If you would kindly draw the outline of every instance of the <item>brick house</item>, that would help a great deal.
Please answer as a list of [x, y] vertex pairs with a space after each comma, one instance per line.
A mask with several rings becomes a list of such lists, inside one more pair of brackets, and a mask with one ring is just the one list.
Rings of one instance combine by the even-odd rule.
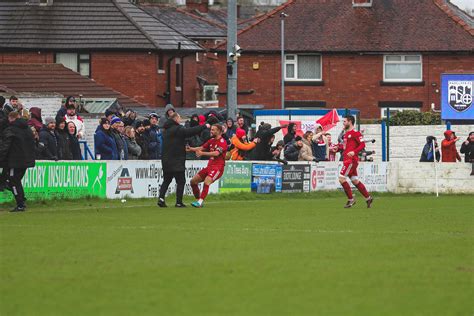
[[[259, 104], [269, 108], [281, 108], [281, 51], [280, 38], [281, 12], [288, 14], [285, 20], [285, 108], [325, 107], [330, 108], [359, 108], [363, 118], [379, 118], [386, 114], [386, 107], [397, 110], [412, 109], [427, 111], [433, 106], [438, 110], [440, 106], [440, 74], [445, 73], [474, 73], [474, 31], [472, 24], [458, 16], [454, 7], [446, 0], [290, 0], [239, 33], [237, 42], [244, 50], [238, 64], [238, 90], [253, 92], [249, 94], [240, 93], [238, 97], [238, 104]], [[219, 86], [222, 91], [226, 90], [226, 71], [220, 71]], [[220, 69], [225, 69], [226, 57], [221, 44], [220, 49]], [[225, 104], [224, 95], [219, 102]]]
[[156, 19], [126, 0], [2, 0], [0, 6], [0, 63], [60, 63], [73, 70], [144, 104], [163, 107], [168, 101], [177, 106], [195, 106], [196, 98], [195, 84], [196, 80], [196, 72], [195, 53], [203, 49], [198, 44]]

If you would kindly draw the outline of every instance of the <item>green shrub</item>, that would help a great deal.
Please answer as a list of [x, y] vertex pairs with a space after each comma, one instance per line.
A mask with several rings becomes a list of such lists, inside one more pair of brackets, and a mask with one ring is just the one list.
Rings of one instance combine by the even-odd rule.
[[421, 125], [438, 125], [442, 124], [441, 119], [440, 113], [426, 112], [421, 112], [413, 110], [414, 111], [405, 111], [396, 113], [390, 117], [390, 125], [393, 126]]

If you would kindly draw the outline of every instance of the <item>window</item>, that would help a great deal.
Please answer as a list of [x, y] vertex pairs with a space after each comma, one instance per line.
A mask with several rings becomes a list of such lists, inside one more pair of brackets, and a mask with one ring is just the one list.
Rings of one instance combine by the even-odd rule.
[[322, 78], [321, 55], [295, 55], [285, 55], [285, 80], [292, 81], [320, 81]]
[[55, 62], [63, 65], [67, 68], [79, 73], [84, 76], [90, 77], [90, 54], [83, 53], [79, 54], [75, 53], [55, 53]]
[[216, 92], [218, 91], [218, 85], [204, 85], [203, 90], [203, 101], [215, 101], [217, 100], [217, 96]]
[[176, 74], [175, 72], [176, 78], [176, 86], [175, 84], [176, 89], [174, 90], [179, 91], [181, 91], [182, 81], [181, 66], [181, 58], [176, 58], [175, 64], [176, 68]]
[[163, 74], [165, 73], [164, 62], [164, 57], [162, 53], [159, 53], [157, 56], [157, 68], [158, 66], [157, 73], [159, 74]]
[[[410, 108], [390, 108], [390, 115], [392, 116], [398, 112], [409, 111], [413, 111], [420, 112], [420, 109], [418, 108], [408, 107]], [[383, 119], [387, 118], [387, 112], [388, 108], [382, 108], [381, 111], [381, 118]]]
[[384, 81], [395, 82], [422, 82], [422, 59], [421, 55], [384, 55]]

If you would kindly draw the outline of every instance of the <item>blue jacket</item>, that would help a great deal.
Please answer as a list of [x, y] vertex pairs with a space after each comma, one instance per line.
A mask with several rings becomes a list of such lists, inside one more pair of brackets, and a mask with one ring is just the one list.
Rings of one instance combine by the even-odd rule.
[[149, 159], [152, 160], [161, 159], [162, 136], [160, 131], [158, 127], [156, 126], [151, 126], [151, 128], [147, 131], [149, 143], [148, 147]]
[[119, 156], [117, 147], [114, 139], [110, 132], [105, 131], [102, 127], [99, 127], [94, 135], [95, 147], [95, 154], [101, 154], [101, 160], [119, 160]]

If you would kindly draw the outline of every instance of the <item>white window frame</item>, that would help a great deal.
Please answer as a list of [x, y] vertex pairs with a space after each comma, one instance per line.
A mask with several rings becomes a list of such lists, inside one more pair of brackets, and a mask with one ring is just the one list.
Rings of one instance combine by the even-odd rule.
[[[57, 64], [62, 64], [62, 63], [58, 62], [58, 55], [61, 54], [74, 54], [76, 58], [76, 69], [72, 69], [64, 65], [64, 63], [63, 66], [85, 77], [91, 78], [91, 72], [92, 74], [91, 65], [91, 54], [86, 52], [65, 52], [59, 51], [54, 53], [54, 62]], [[81, 68], [81, 64], [88, 64], [89, 70], [88, 74], [86, 75], [81, 74], [80, 70]], [[87, 54], [87, 58], [80, 57]]]
[[[423, 80], [423, 56], [420, 54], [389, 54], [383, 56], [383, 81], [386, 82], [422, 82]], [[420, 64], [420, 78], [418, 79], [394, 79], [386, 78], [386, 65], [389, 64]], [[401, 57], [401, 61], [387, 61], [387, 57], [392, 57], [395, 56], [399, 56]], [[407, 61], [405, 60], [407, 56], [410, 57], [415, 56], [420, 58], [420, 60], [418, 61]]]
[[[306, 81], [317, 82], [321, 82], [322, 80], [322, 66], [323, 68], [322, 55], [320, 54], [285, 54], [285, 62], [284, 69], [285, 81], [296, 81], [296, 82], [300, 81], [308, 82]], [[320, 64], [320, 68], [319, 79], [301, 79], [297, 78], [298, 70], [298, 57], [299, 55], [306, 56], [319, 56]], [[291, 64], [295, 66], [295, 76], [296, 77], [292, 78], [287, 77], [287, 67], [285, 67], [289, 64]], [[290, 61], [286, 60], [288, 56], [294, 56], [294, 60]]]
[[416, 107], [389, 107], [383, 107], [385, 108], [381, 108], [381, 119], [383, 119], [387, 118], [387, 110], [390, 109], [390, 112], [396, 112], [411, 111], [415, 111], [420, 112], [421, 110], [420, 108]]

